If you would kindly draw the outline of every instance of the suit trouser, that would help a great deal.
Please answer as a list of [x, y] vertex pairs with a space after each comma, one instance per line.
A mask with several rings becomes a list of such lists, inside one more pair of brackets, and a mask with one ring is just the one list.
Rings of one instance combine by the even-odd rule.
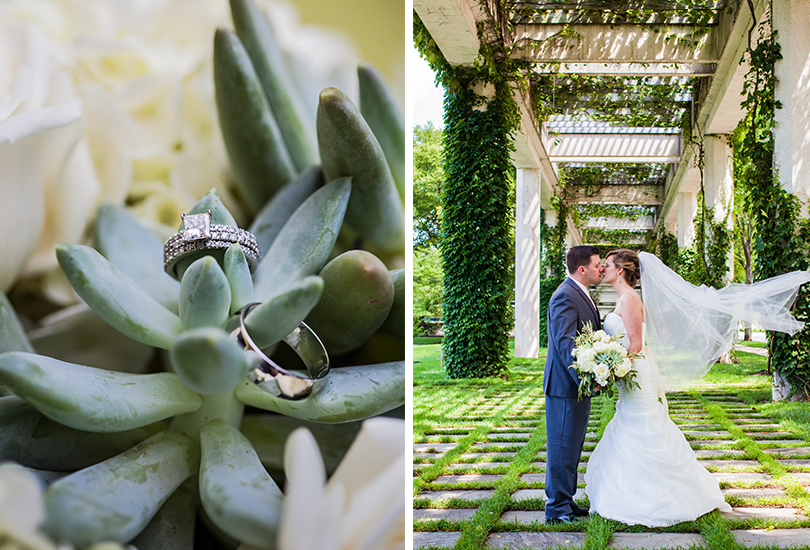
[[591, 405], [590, 398], [585, 398], [579, 403], [576, 398], [555, 397], [546, 395], [545, 405], [547, 440], [547, 451], [545, 493], [548, 499], [545, 506], [545, 518], [556, 518], [573, 512], [573, 496], [576, 491], [577, 469], [585, 438]]

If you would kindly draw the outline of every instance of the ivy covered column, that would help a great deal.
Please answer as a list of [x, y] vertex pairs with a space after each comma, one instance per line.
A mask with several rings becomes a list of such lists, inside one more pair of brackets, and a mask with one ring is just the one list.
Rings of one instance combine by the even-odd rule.
[[444, 141], [446, 178], [442, 198], [442, 252], [444, 280], [444, 366], [449, 378], [495, 377], [507, 368], [509, 335], [513, 326], [512, 308], [513, 212], [510, 197], [513, 181], [511, 159], [516, 112], [507, 79], [500, 80], [497, 71], [465, 67], [452, 67], [445, 74], [445, 118]]
[[[733, 209], [734, 190], [733, 171], [733, 151], [726, 135], [706, 135], [704, 142], [705, 155], [704, 162], [704, 196], [705, 204], [709, 212], [713, 212], [716, 223], [721, 223], [728, 231], [730, 235], [733, 230], [733, 217], [731, 213]], [[733, 277], [734, 269], [734, 260], [733, 243], [731, 243], [727, 255], [726, 263], [728, 270], [724, 282], [729, 283]]]
[[540, 258], [541, 174], [539, 169], [518, 168], [516, 180], [516, 224], [515, 277], [515, 357], [528, 358], [537, 358], [539, 354], [539, 308], [540, 286]]
[[[774, 101], [782, 107], [773, 110], [773, 173], [776, 180], [772, 189], [756, 192], [760, 199], [757, 206], [762, 214], [758, 228], [760, 236], [755, 244], [757, 255], [755, 275], [758, 279], [796, 269], [810, 269], [810, 222], [808, 218], [808, 204], [810, 200], [810, 171], [807, 166], [810, 155], [810, 102], [806, 99], [810, 88], [807, 75], [810, 68], [810, 6], [806, 1], [774, 0], [772, 4], [772, 23], [776, 38], [768, 42], [761, 41], [760, 49], [768, 48], [772, 53], [759, 59], [773, 60], [772, 74], [774, 81], [771, 88]], [[771, 354], [770, 363], [774, 373], [773, 399], [794, 398], [810, 399], [810, 324], [793, 336], [777, 333], [769, 333]], [[810, 289], [805, 288], [799, 294], [793, 313], [801, 321], [810, 322]], [[763, 64], [762, 71], [770, 68]]]

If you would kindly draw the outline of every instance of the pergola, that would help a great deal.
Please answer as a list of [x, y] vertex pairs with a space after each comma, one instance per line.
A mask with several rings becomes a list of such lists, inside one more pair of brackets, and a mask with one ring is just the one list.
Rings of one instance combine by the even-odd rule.
[[[612, 178], [595, 187], [566, 186], [566, 199], [576, 204], [647, 205], [647, 214], [634, 220], [603, 218], [588, 219], [582, 229], [631, 229], [641, 234], [665, 229], [676, 236], [680, 247], [692, 242], [698, 192], [702, 184], [706, 204], [722, 220], [733, 199], [732, 151], [727, 139], [744, 115], [740, 105], [746, 66], [740, 64], [752, 30], [766, 10], [766, 1], [709, 0], [685, 2], [656, 1], [552, 0], [414, 0], [414, 9], [451, 65], [472, 65], [479, 53], [478, 23], [490, 21], [484, 40], [503, 40], [515, 58], [531, 62], [530, 86], [567, 106], [557, 114], [539, 124], [526, 92], [516, 85], [512, 93], [522, 115], [514, 160], [517, 169], [515, 351], [517, 357], [538, 357], [540, 209], [549, 210], [551, 196], [561, 193], [559, 178], [563, 170], [574, 174], [578, 168], [618, 163], [651, 165], [644, 179]], [[773, 19], [784, 58], [777, 66], [777, 96], [784, 108], [776, 112], [776, 161], [782, 186], [802, 199], [806, 218], [810, 175], [803, 168], [810, 153], [810, 37], [810, 3], [793, 0], [773, 0]], [[591, 93], [607, 93], [578, 87], [571, 75], [604, 75], [616, 77], [616, 89], [606, 91], [620, 106], [623, 94], [633, 93], [628, 84], [643, 80], [647, 86], [674, 85], [696, 77], [699, 83], [688, 92], [650, 100], [663, 112], [687, 109], [693, 133], [703, 143], [703, 171], [695, 163], [699, 150], [694, 141], [685, 141], [679, 128], [668, 124], [620, 125], [602, 122], [577, 111], [577, 101]], [[568, 245], [582, 244], [583, 231], [568, 219]], [[646, 15], [642, 21], [632, 11], [641, 9]]]

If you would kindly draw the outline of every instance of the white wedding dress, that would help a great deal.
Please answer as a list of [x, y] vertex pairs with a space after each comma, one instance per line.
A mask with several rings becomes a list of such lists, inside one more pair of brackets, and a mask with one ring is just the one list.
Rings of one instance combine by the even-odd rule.
[[[606, 428], [602, 438], [589, 460], [585, 476], [586, 492], [590, 501], [590, 512], [631, 525], [639, 524], [651, 527], [665, 526], [692, 520], [717, 508], [723, 511], [731, 511], [731, 507], [726, 503], [715, 478], [702, 466], [682, 433], [669, 417], [660, 376], [654, 364], [644, 358], [637, 358], [634, 363], [640, 388], [626, 391], [620, 386], [615, 415]], [[610, 334], [623, 333], [622, 345], [629, 346], [629, 339], [622, 319], [617, 313], [609, 313], [605, 319], [603, 329]]]

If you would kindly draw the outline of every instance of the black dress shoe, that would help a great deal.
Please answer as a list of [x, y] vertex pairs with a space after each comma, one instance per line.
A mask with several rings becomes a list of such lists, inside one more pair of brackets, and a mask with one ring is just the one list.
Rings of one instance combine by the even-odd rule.
[[561, 524], [571, 524], [581, 520], [582, 518], [581, 516], [577, 516], [573, 514], [567, 514], [554, 518], [546, 518], [545, 523], [550, 525]]
[[579, 517], [587, 517], [589, 514], [589, 509], [576, 506], [574, 506], [572, 511], [572, 515]]

